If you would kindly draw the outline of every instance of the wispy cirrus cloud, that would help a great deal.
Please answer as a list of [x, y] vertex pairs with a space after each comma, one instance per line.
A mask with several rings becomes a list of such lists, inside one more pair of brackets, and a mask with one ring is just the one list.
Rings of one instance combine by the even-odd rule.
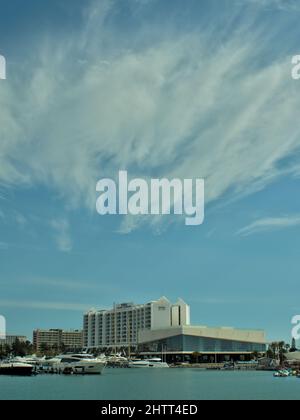
[[24, 227], [27, 223], [28, 225], [28, 221], [24, 215], [19, 212], [16, 212], [14, 213], [15, 221], [20, 227]]
[[[114, 22], [119, 2], [95, 1], [84, 15], [85, 21], [75, 34], [56, 37], [55, 32], [37, 41], [32, 55], [28, 54], [27, 71], [16, 70], [14, 79], [0, 86], [0, 182], [8, 186], [44, 184], [63, 197], [67, 205], [95, 209], [95, 186], [98, 179], [104, 176], [115, 176], [120, 169], [126, 169], [134, 176], [200, 177], [206, 179], [206, 202], [211, 203], [227, 195], [240, 196], [261, 189], [278, 177], [288, 174], [290, 169], [279, 164], [300, 148], [299, 95], [290, 79], [290, 58], [279, 53], [278, 59], [267, 62], [265, 56], [274, 47], [272, 37], [279, 28], [275, 25], [269, 26], [251, 16], [250, 22], [239, 18], [238, 27], [224, 38], [222, 31], [218, 31], [214, 21], [206, 21], [206, 26], [178, 32], [170, 27], [154, 38], [147, 36], [148, 23], [140, 23], [135, 32], [135, 44], [118, 31]], [[69, 224], [65, 221], [53, 223], [59, 250], [69, 252], [72, 248]], [[162, 219], [149, 217], [133, 221], [129, 218], [122, 222], [120, 232], [129, 232], [147, 220], [154, 228]], [[27, 102], [26, 110], [22, 105], [24, 96]], [[140, 2], [140, 9], [147, 6]]]
[[247, 0], [245, 1], [251, 4], [259, 6], [257, 7], [262, 7], [268, 9], [276, 9], [284, 11], [300, 11], [300, 5], [298, 0]]
[[72, 291], [83, 290], [87, 291], [91, 291], [99, 293], [115, 293], [120, 290], [120, 286], [106, 280], [96, 281], [97, 280], [90, 281], [86, 278], [81, 281], [76, 281], [63, 278], [45, 278], [43, 277], [39, 278], [35, 277], [35, 278], [24, 279], [24, 284], [38, 286], [44, 288], [46, 287], [49, 288]]
[[29, 301], [21, 300], [23, 301], [14, 300], [10, 300], [0, 299], [0, 307], [7, 308], [23, 308], [27, 309], [50, 310], [70, 311], [79, 312], [83, 312], [95, 306], [95, 305], [84, 304], [80, 303], [61, 302], [33, 301]]
[[59, 251], [64, 252], [69, 252], [73, 249], [73, 245], [70, 232], [70, 225], [67, 219], [63, 218], [64, 219], [55, 219], [51, 221], [50, 222], [50, 226], [51, 226], [55, 233], [55, 240]]
[[269, 231], [279, 230], [293, 227], [300, 226], [300, 214], [295, 216], [274, 217], [264, 218], [255, 221], [247, 226], [241, 229], [237, 233], [237, 235], [242, 236], [249, 236], [257, 233]]

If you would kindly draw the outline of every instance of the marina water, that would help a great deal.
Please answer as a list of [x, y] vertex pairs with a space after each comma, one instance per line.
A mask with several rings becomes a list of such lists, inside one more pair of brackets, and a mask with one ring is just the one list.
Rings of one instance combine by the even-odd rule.
[[213, 400], [217, 399], [252, 400], [260, 399], [279, 400], [300, 400], [300, 379], [294, 377], [288, 378], [274, 378], [272, 372], [243, 371], [204, 371], [196, 369], [106, 369], [103, 375], [87, 376], [40, 375], [33, 377], [0, 377], [0, 400], [45, 400], [157, 400]]

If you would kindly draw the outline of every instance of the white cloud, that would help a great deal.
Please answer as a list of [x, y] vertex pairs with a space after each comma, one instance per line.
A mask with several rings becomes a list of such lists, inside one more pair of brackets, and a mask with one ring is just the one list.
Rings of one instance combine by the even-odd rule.
[[25, 216], [22, 214], [18, 212], [15, 212], [15, 220], [18, 225], [22, 227], [24, 227], [28, 222]]
[[[38, 286], [44, 288], [50, 288], [62, 290], [69, 290], [73, 291], [76, 290], [80, 290], [91, 291], [99, 293], [115, 293], [120, 291], [120, 285], [108, 281], [103, 279], [99, 279], [91, 281], [85, 278], [84, 280], [78, 281], [71, 280], [67, 279], [57, 278], [35, 278], [31, 278], [23, 280], [23, 284], [30, 285]], [[9, 281], [8, 284], [12, 284]], [[4, 282], [1, 283], [4, 284]]]
[[260, 219], [255, 221], [249, 225], [239, 230], [237, 234], [241, 236], [247, 236], [258, 233], [266, 231], [280, 230], [283, 229], [298, 226], [300, 226], [300, 215], [296, 216], [274, 217]]
[[65, 219], [56, 219], [58, 220], [53, 220], [50, 222], [50, 226], [54, 229], [55, 233], [55, 238], [58, 248], [61, 252], [69, 252], [71, 251], [73, 246], [72, 241], [70, 234], [70, 227], [69, 222]]
[[0, 300], [0, 307], [19, 308], [31, 309], [48, 310], [75, 311], [84, 312], [94, 305], [87, 305], [80, 303], [58, 302], [31, 301]]
[[[101, 176], [115, 176], [120, 169], [128, 169], [133, 176], [140, 175], [179, 177], [200, 177], [206, 179], [206, 203], [216, 200], [228, 193], [242, 195], [260, 189], [289, 170], [278, 165], [281, 160], [291, 155], [300, 145], [300, 126], [299, 119], [300, 97], [294, 83], [290, 79], [290, 57], [280, 56], [277, 62], [271, 62], [260, 67], [258, 63], [270, 46], [261, 35], [266, 28], [244, 32], [242, 27], [226, 41], [217, 42], [219, 34], [212, 27], [206, 32], [171, 35], [164, 35], [149, 46], [149, 42], [132, 49], [124, 48], [121, 34], [107, 26], [104, 19], [114, 6], [114, 2], [95, 3], [87, 15], [85, 28], [76, 36], [57, 39], [49, 37], [28, 60], [31, 70], [30, 83], [20, 83], [24, 74], [20, 71], [19, 80], [0, 85], [0, 182], [7, 185], [43, 183], [55, 189], [71, 205], [94, 209], [96, 200], [95, 185]], [[72, 248], [68, 224], [53, 226], [57, 233], [58, 245], [61, 250], [68, 251]], [[123, 221], [120, 231], [129, 232], [142, 222]], [[147, 218], [152, 224], [162, 220]]]
[[258, 6], [261, 7], [269, 9], [278, 9], [284, 11], [300, 11], [300, 5], [298, 0], [246, 0], [251, 4], [253, 4]]

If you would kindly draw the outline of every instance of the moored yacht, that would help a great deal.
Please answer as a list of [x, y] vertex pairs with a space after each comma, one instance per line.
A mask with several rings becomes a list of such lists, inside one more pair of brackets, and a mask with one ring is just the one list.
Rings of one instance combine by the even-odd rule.
[[169, 368], [169, 365], [165, 362], [163, 362], [161, 358], [152, 358], [150, 359], [140, 360], [136, 360], [129, 362], [129, 367], [132, 368]]
[[44, 357], [40, 358], [34, 355], [30, 356], [18, 357], [14, 357], [12, 361], [14, 362], [21, 363], [29, 364], [33, 366], [37, 366], [41, 365], [45, 362], [46, 358]]
[[15, 362], [4, 362], [0, 363], [0, 375], [22, 376], [31, 376], [33, 373], [33, 366], [29, 364], [25, 363]]
[[64, 355], [60, 355], [55, 358], [48, 360], [48, 364], [49, 364], [57, 371], [64, 373], [65, 370], [67, 373], [80, 374], [101, 374], [106, 366], [106, 362], [103, 360], [94, 358], [94, 356], [87, 354], [68, 354]]

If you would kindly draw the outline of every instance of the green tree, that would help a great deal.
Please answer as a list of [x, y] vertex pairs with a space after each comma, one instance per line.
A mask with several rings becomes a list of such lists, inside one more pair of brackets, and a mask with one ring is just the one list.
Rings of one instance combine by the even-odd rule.
[[12, 345], [11, 350], [11, 351], [14, 356], [18, 356], [23, 357], [27, 355], [29, 355], [33, 353], [33, 348], [32, 344], [28, 341], [24, 342], [17, 339]]
[[260, 353], [256, 351], [254, 351], [251, 356], [252, 361], [253, 360], [257, 360], [260, 356]]
[[200, 359], [202, 355], [202, 354], [198, 352], [194, 352], [191, 357], [192, 363], [198, 363], [196, 364], [200, 363]]
[[296, 352], [297, 350], [296, 342], [295, 338], [293, 338], [291, 347], [290, 351], [292, 352]]
[[286, 346], [287, 346], [285, 342], [283, 341], [282, 341], [278, 343], [278, 348], [280, 363], [282, 364], [286, 358], [285, 355], [287, 352]]
[[49, 355], [50, 349], [47, 343], [41, 343], [40, 347], [40, 351], [41, 355]]

